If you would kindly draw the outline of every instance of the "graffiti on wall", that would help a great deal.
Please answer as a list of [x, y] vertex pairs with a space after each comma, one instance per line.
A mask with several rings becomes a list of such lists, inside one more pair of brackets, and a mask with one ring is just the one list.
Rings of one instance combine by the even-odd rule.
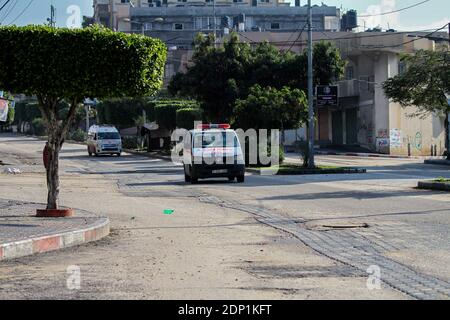
[[378, 149], [382, 148], [390, 146], [389, 145], [389, 139], [388, 130], [386, 129], [381, 129], [377, 131], [377, 135], [376, 142]]
[[397, 129], [391, 129], [390, 132], [390, 145], [393, 147], [398, 148], [402, 146], [401, 134], [401, 130]]

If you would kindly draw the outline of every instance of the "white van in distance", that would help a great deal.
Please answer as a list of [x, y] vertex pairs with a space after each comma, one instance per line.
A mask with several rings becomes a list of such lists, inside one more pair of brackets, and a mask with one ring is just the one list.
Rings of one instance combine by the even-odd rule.
[[95, 125], [90, 127], [88, 134], [87, 145], [87, 149], [89, 156], [95, 155], [96, 156], [103, 154], [107, 154], [121, 156], [122, 148], [122, 142], [120, 134], [118, 130], [114, 126], [108, 125]]

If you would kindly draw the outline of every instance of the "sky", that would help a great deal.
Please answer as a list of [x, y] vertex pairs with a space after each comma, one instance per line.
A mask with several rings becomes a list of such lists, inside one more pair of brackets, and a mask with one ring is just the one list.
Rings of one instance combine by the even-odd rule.
[[[0, 25], [14, 24], [21, 25], [45, 23], [50, 14], [50, 4], [53, 3], [57, 9], [56, 18], [58, 26], [76, 25], [81, 23], [80, 15], [92, 15], [92, 0], [12, 0], [0, 13]], [[393, 14], [373, 16], [369, 17], [359, 18], [359, 24], [367, 28], [371, 28], [379, 26], [384, 29], [392, 28], [403, 31], [436, 29], [450, 22], [450, 0], [430, 0], [430, 1], [417, 7]], [[345, 10], [349, 9], [353, 9], [357, 10], [359, 15], [374, 15], [399, 9], [415, 4], [424, 0], [328, 0], [318, 1], [312, 0], [312, 3], [320, 5], [322, 2], [330, 6], [336, 6]], [[0, 0], [0, 8], [4, 3], [8, 0]], [[305, 5], [307, 1], [301, 0], [301, 5]]]

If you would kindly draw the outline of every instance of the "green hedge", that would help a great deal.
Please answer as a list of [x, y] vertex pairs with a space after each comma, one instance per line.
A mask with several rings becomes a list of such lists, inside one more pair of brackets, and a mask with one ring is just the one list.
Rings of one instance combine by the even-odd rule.
[[32, 129], [32, 133], [37, 136], [42, 136], [46, 135], [46, 131], [43, 119], [41, 118], [36, 118], [32, 120], [31, 125]]
[[176, 111], [176, 126], [179, 128], [183, 128], [189, 130], [193, 129], [194, 127], [194, 122], [197, 121], [202, 121], [202, 115], [203, 117], [202, 111], [201, 109], [193, 108], [183, 108]]
[[154, 104], [146, 98], [119, 98], [117, 99], [109, 99], [101, 101], [96, 107], [98, 116], [99, 123], [104, 124], [111, 124], [121, 129], [127, 128], [135, 126], [136, 119], [143, 114], [144, 109], [145, 110], [148, 121], [155, 121], [154, 108]]
[[78, 128], [78, 129], [70, 133], [69, 132], [68, 139], [71, 140], [79, 142], [86, 142], [87, 138], [87, 136], [86, 132]]
[[166, 100], [164, 101], [159, 101], [155, 103], [155, 115], [156, 121], [161, 127], [173, 131], [177, 126], [177, 111], [180, 110], [190, 108], [195, 108], [198, 106], [196, 102], [188, 100]]
[[34, 119], [42, 117], [41, 116], [41, 115], [37, 102], [19, 102], [15, 104], [15, 118], [13, 124], [18, 125], [23, 122], [27, 122], [31, 123]]
[[177, 110], [181, 107], [178, 105], [159, 105], [155, 107], [155, 114], [157, 123], [163, 128], [170, 130], [174, 130], [176, 128], [177, 124], [176, 120], [176, 116]]
[[176, 110], [184, 108], [192, 108], [197, 107], [197, 103], [195, 101], [185, 100], [161, 100], [155, 101], [150, 98], [142, 97], [140, 98], [130, 98], [108, 99], [100, 102], [97, 106], [98, 117], [99, 123], [106, 124], [111, 124], [121, 129], [135, 126], [140, 116], [141, 118], [144, 109], [147, 117], [147, 121], [151, 122], [156, 121], [163, 127], [172, 130], [176, 128]]

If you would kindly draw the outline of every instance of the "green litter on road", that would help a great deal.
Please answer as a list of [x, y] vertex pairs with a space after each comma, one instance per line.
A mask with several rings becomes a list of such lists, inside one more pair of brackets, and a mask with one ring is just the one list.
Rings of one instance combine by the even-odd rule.
[[174, 210], [170, 209], [167, 209], [163, 210], [163, 212], [165, 215], [169, 215], [173, 214]]

